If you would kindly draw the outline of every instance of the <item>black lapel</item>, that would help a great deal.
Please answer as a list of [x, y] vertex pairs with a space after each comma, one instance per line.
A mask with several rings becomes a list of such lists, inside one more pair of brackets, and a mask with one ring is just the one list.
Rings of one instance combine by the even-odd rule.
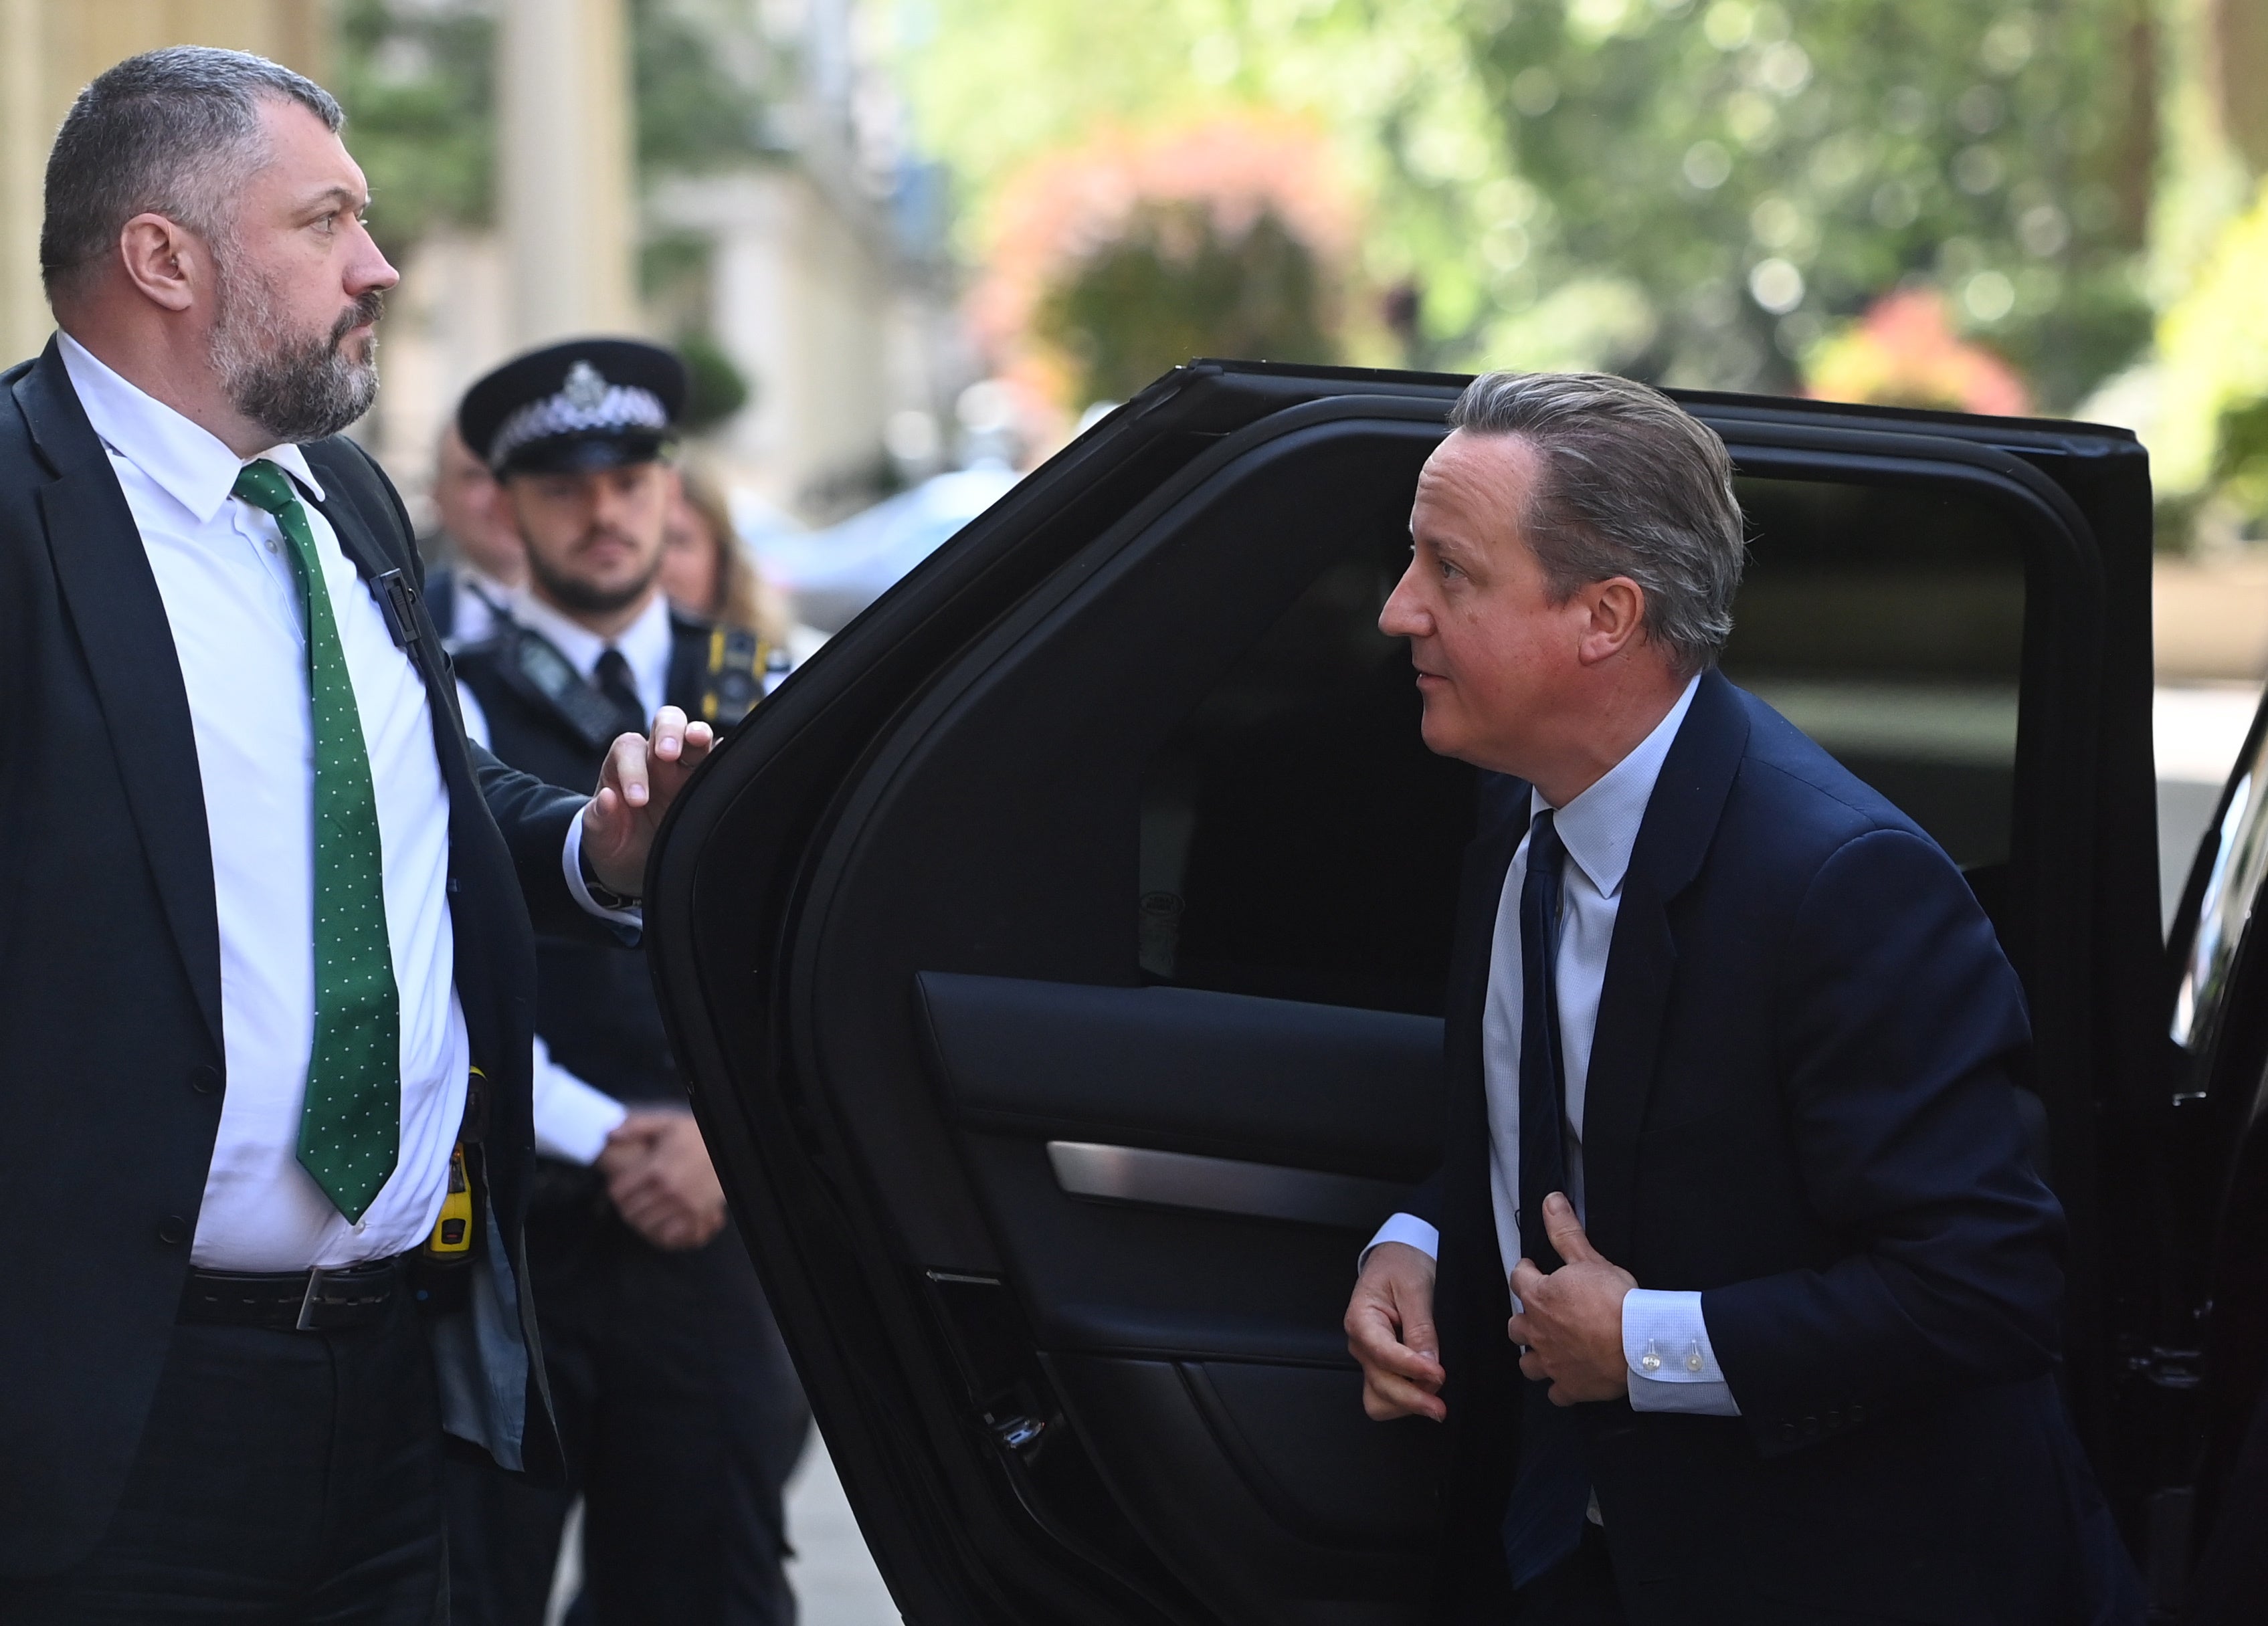
[[351, 443], [317, 442], [303, 448], [325, 494], [313, 505], [323, 513], [367, 591], [371, 592], [427, 687], [438, 752], [453, 798], [470, 783], [470, 766], [466, 756], [453, 674], [418, 585], [414, 544], [400, 557], [379, 541], [392, 518], [407, 538], [407, 520], [378, 488], [374, 471]]
[[53, 340], [37, 362], [14, 383], [13, 393], [41, 456], [57, 475], [38, 494], [55, 574], [104, 715], [114, 757], [169, 924], [217, 1052], [223, 1042], [219, 943], [209, 833], [193, 725], [170, 624], [140, 533], [107, 456], [68, 379], [57, 342]]
[[1678, 951], [1668, 915], [1670, 903], [1697, 875], [1714, 836], [1727, 795], [1747, 746], [1749, 725], [1737, 690], [1714, 669], [1705, 674], [1668, 755], [1644, 816], [1624, 882], [1609, 951], [1586, 1090], [1583, 1144], [1587, 1228], [1594, 1244], [1609, 1260], [1628, 1260], [1638, 1145]]

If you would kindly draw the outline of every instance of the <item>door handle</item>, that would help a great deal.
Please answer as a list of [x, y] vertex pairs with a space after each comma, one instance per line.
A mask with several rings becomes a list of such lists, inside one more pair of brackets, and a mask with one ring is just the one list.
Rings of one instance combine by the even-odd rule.
[[1072, 1196], [1098, 1200], [1245, 1216], [1366, 1231], [1375, 1227], [1406, 1201], [1409, 1187], [1397, 1182], [1249, 1161], [1097, 1143], [1049, 1140], [1045, 1149], [1060, 1188]]

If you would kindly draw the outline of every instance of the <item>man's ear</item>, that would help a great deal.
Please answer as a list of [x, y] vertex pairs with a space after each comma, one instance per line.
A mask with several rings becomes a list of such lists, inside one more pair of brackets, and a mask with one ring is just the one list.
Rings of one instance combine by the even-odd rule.
[[1596, 664], [1624, 651], [1644, 636], [1645, 590], [1628, 577], [1616, 577], [1592, 585], [1583, 591], [1589, 607], [1588, 620], [1579, 638], [1579, 658], [1586, 665]]
[[212, 260], [202, 240], [168, 217], [150, 211], [131, 217], [121, 230], [118, 249], [122, 266], [130, 282], [143, 295], [168, 311], [186, 312], [193, 306], [200, 291], [210, 289], [213, 279]]

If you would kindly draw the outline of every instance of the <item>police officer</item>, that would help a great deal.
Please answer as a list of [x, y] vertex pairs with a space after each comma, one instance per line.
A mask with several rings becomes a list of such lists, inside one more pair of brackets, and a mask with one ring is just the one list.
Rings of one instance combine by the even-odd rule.
[[488, 636], [512, 592], [526, 579], [525, 549], [508, 516], [500, 512], [501, 497], [490, 468], [466, 446], [453, 421], [449, 423], [438, 438], [431, 493], [438, 526], [417, 540], [420, 551], [429, 563], [424, 588], [425, 604], [438, 630], [452, 647], [479, 642]]
[[[467, 1462], [451, 1486], [453, 1600], [457, 1621], [538, 1626], [572, 1495], [585, 1498], [585, 1595], [573, 1618], [605, 1625], [791, 1622], [795, 1608], [784, 1578], [783, 1489], [808, 1431], [808, 1411], [692, 1120], [638, 949], [540, 941], [537, 1031], [558, 1064], [620, 1102], [593, 1130], [596, 1166], [545, 1158], [529, 1215], [528, 1251], [549, 1374], [571, 1483], [545, 1490]], [[486, 640], [457, 654], [468, 723], [503, 760], [569, 785], [593, 784], [610, 742], [670, 703], [726, 728], [762, 697], [768, 652], [755, 634], [674, 614], [657, 586], [676, 476], [666, 457], [687, 389], [684, 367], [670, 351], [634, 341], [584, 339], [519, 357], [476, 383], [462, 401], [457, 425], [498, 479], [502, 505], [526, 545], [529, 578]]]

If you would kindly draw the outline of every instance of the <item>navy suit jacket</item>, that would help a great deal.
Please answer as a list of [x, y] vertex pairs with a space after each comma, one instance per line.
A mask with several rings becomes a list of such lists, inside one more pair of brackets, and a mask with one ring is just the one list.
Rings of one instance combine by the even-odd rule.
[[[1875, 1620], [2014, 1622], [2110, 1619], [2137, 1605], [2055, 1385], [2062, 1292], [2060, 1207], [2031, 1167], [2014, 1090], [2029, 1036], [2022, 990], [1962, 875], [1927, 835], [1775, 712], [1712, 671], [1703, 678], [1642, 821], [1615, 923], [1587, 1084], [1584, 1144], [1587, 1229], [1595, 1246], [1650, 1288], [1701, 1291], [1710, 1337], [1742, 1413], [1738, 1418], [1637, 1413], [1623, 1400], [1577, 1409], [1587, 1455], [1625, 1607], [1638, 1622]], [[1502, 1607], [1501, 1513], [1517, 1449], [1520, 1378], [1505, 1328], [1509, 1298], [1491, 1213], [1480, 1027], [1497, 901], [1527, 820], [1528, 786], [1498, 779], [1468, 858], [1447, 1026], [1450, 1094], [1443, 1169], [1420, 1202], [1443, 1232], [1437, 1297], [1454, 1449], [1447, 1616], [1486, 1619]]]

